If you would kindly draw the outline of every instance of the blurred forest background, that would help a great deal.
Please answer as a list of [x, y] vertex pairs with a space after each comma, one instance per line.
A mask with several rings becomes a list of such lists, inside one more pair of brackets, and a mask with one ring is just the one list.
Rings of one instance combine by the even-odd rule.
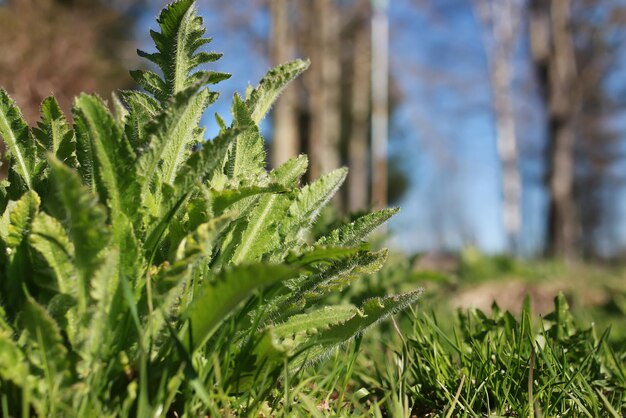
[[[451, 252], [470, 246], [485, 252], [563, 258], [617, 259], [626, 254], [626, 49], [626, 2], [619, 0], [243, 0], [234, 1], [198, 0], [199, 10], [215, 38], [210, 47], [226, 54], [216, 69], [237, 75], [224, 83], [225, 95], [211, 111], [226, 116], [231, 94], [257, 82], [269, 67], [296, 57], [310, 57], [311, 69], [283, 94], [264, 127], [271, 167], [303, 151], [311, 156], [310, 179], [344, 164], [350, 168], [348, 183], [335, 205], [337, 213], [345, 214], [388, 205], [400, 205], [403, 211], [391, 225], [392, 243], [407, 253], [422, 251]], [[14, 97], [31, 123], [36, 123], [40, 101], [53, 92], [67, 111], [72, 97], [81, 91], [97, 92], [109, 98], [111, 90], [134, 87], [126, 69], [136, 67], [135, 49], [147, 44], [146, 29], [165, 2], [157, 0], [0, 0], [0, 83]], [[215, 131], [212, 113], [205, 116], [209, 135]]]

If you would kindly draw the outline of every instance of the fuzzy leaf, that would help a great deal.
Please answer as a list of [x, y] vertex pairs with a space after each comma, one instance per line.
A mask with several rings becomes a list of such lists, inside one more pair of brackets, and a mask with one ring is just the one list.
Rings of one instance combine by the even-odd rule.
[[52, 153], [60, 160], [71, 167], [77, 167], [76, 152], [76, 140], [72, 129], [55, 98], [51, 96], [43, 101], [40, 111], [41, 115], [41, 120], [38, 124], [38, 128], [33, 129], [34, 134], [47, 151]]
[[364, 215], [351, 222], [336, 229], [326, 236], [320, 238], [316, 243], [317, 245], [338, 246], [349, 246], [356, 245], [360, 242], [365, 239], [367, 235], [394, 215], [399, 212], [399, 208], [388, 208], [382, 210]]
[[345, 258], [356, 254], [367, 249], [366, 247], [344, 247], [336, 246], [338, 247], [317, 246], [301, 254], [290, 254], [286, 259], [287, 263], [294, 264], [305, 265], [321, 263], [327, 264], [340, 259], [345, 259]]
[[293, 368], [297, 368], [305, 361], [315, 361], [325, 354], [338, 347], [349, 342], [358, 335], [363, 333], [375, 324], [415, 303], [421, 294], [423, 290], [418, 290], [412, 292], [380, 298], [375, 298], [365, 301], [357, 314], [347, 321], [331, 325], [328, 329], [321, 330], [314, 336], [305, 342], [312, 348], [300, 355], [292, 365]]
[[297, 311], [301, 311], [310, 301], [314, 301], [330, 293], [337, 288], [342, 288], [365, 272], [370, 273], [378, 270], [387, 258], [387, 250], [383, 250], [374, 253], [368, 252], [362, 252], [342, 258], [326, 265], [318, 263], [316, 273], [285, 283], [292, 291], [285, 297], [279, 296], [278, 300], [272, 301], [272, 308], [268, 310], [271, 315], [285, 316]]
[[97, 96], [82, 94], [76, 101], [74, 109], [75, 117], [81, 120], [91, 144], [97, 163], [97, 171], [100, 177], [108, 198], [108, 203], [111, 208], [113, 222], [122, 213], [132, 214], [137, 210], [136, 199], [136, 194], [131, 187], [134, 176], [134, 153], [130, 145], [123, 136], [113, 117], [102, 101]]
[[118, 93], [114, 92], [111, 95], [113, 110], [116, 122], [121, 129], [125, 126], [126, 120], [129, 114], [128, 109], [124, 105]]
[[[109, 351], [113, 343], [106, 340], [112, 329], [114, 329], [117, 316], [121, 314], [121, 298], [114, 298], [118, 292], [120, 255], [118, 249], [110, 248], [102, 258], [103, 262], [95, 273], [90, 283], [90, 311], [89, 332], [85, 343], [86, 363], [85, 368], [91, 373], [97, 372], [99, 367], [103, 367], [102, 362], [110, 357]], [[120, 345], [124, 342], [116, 342]]]
[[[236, 247], [231, 259], [234, 264], [257, 261], [266, 255], [277, 251], [281, 244], [278, 230], [285, 217], [291, 201], [287, 195], [270, 194], [260, 197], [257, 203], [246, 217], [245, 224], [240, 226], [240, 232], [241, 236], [234, 247]], [[302, 155], [288, 161], [270, 173], [270, 181], [289, 187], [295, 187], [307, 168], [307, 157]]]
[[8, 226], [8, 234], [5, 241], [6, 245], [10, 248], [15, 248], [19, 246], [26, 237], [31, 233], [33, 220], [38, 211], [41, 202], [39, 196], [34, 192], [27, 192], [21, 197], [13, 207], [10, 216], [10, 222]]
[[192, 87], [176, 95], [163, 111], [156, 115], [154, 121], [144, 129], [149, 136], [147, 148], [139, 158], [138, 163], [138, 173], [140, 177], [141, 191], [141, 201], [144, 202], [151, 186], [157, 177], [166, 182], [173, 183], [178, 168], [191, 152], [191, 145], [196, 138], [195, 131], [198, 127], [199, 121], [209, 101], [209, 94], [206, 89], [198, 94]]
[[128, 107], [128, 115], [125, 120], [125, 124], [124, 129], [126, 136], [138, 155], [143, 154], [143, 149], [148, 139], [148, 135], [145, 129], [154, 121], [154, 117], [161, 111], [161, 106], [153, 97], [141, 92], [132, 90], [120, 92], [121, 98]]
[[36, 142], [30, 132], [27, 124], [23, 119], [20, 110], [4, 89], [0, 89], [0, 137], [6, 144], [13, 162], [11, 166], [13, 170], [17, 173], [24, 183], [27, 189], [32, 189], [34, 180], [37, 173], [38, 159]]
[[56, 323], [50, 316], [44, 308], [28, 295], [20, 317], [21, 324], [29, 332], [28, 339], [31, 346], [37, 347], [37, 350], [33, 350], [40, 358], [39, 360], [45, 370], [45, 374], [49, 380], [50, 389], [53, 394], [55, 388], [69, 378], [70, 373], [67, 350], [63, 343], [63, 339]]
[[304, 240], [304, 234], [314, 223], [318, 214], [321, 210], [331, 199], [345, 180], [347, 173], [347, 169], [341, 168], [333, 171], [313, 183], [302, 188], [288, 210], [288, 217], [281, 230], [282, 235], [286, 238], [286, 251], [296, 246]]
[[224, 269], [212, 280], [206, 280], [202, 287], [194, 297], [184, 318], [189, 322], [189, 327], [181, 337], [188, 350], [192, 351], [202, 346], [219, 325], [236, 309], [239, 304], [250, 297], [255, 290], [276, 283], [292, 278], [297, 274], [297, 270], [283, 265], [254, 264], [243, 266], [237, 266]]
[[271, 326], [275, 337], [281, 339], [285, 339], [292, 338], [299, 334], [315, 335], [323, 329], [327, 329], [330, 325], [343, 323], [352, 318], [359, 313], [358, 309], [351, 305], [343, 305], [341, 306], [330, 306], [324, 307], [318, 310], [292, 316], [286, 322]]
[[134, 70], [129, 72], [134, 81], [145, 90], [153, 95], [158, 100], [162, 102], [166, 101], [169, 97], [168, 93], [168, 88], [164, 82], [159, 76], [158, 74], [148, 70]]
[[268, 369], [282, 364], [284, 358], [296, 355], [300, 347], [304, 345], [312, 338], [323, 330], [328, 330], [330, 326], [344, 323], [360, 313], [358, 309], [350, 305], [328, 306], [314, 311], [292, 316], [283, 323], [268, 326], [263, 332], [259, 342], [253, 351], [256, 356], [255, 367], [260, 368], [264, 367]]
[[188, 98], [187, 106], [182, 109], [184, 111], [179, 117], [174, 126], [171, 126], [172, 131], [162, 133], [171, 133], [170, 137], [166, 139], [165, 145], [163, 149], [162, 170], [162, 177], [165, 182], [173, 184], [179, 168], [182, 163], [186, 160], [191, 153], [191, 148], [199, 139], [195, 133], [198, 128], [198, 124], [203, 113], [206, 108], [217, 99], [217, 95], [208, 91], [208, 89], [204, 89], [198, 94]]
[[[211, 40], [203, 37], [206, 31], [201, 17], [196, 14], [193, 0], [180, 0], [172, 3], [163, 10], [157, 19], [161, 32], [151, 31], [151, 35], [157, 49], [157, 53], [149, 53], [138, 51], [139, 55], [155, 63], [163, 71], [163, 80], [156, 74], [145, 71], [130, 72], [137, 83], [150, 92], [160, 101], [164, 102], [174, 95], [197, 82], [199, 78], [206, 75], [195, 76], [191, 73], [198, 65], [218, 60], [222, 54], [199, 52], [196, 51]], [[220, 75], [212, 78], [208, 77], [207, 82], [217, 82], [229, 76], [220, 73]]]
[[76, 285], [75, 281], [76, 277], [76, 272], [74, 266], [74, 248], [65, 230], [58, 220], [44, 213], [38, 213], [33, 222], [32, 232], [29, 238], [30, 245], [42, 255], [54, 273], [56, 278], [58, 288], [61, 293], [75, 296]]
[[75, 249], [75, 263], [80, 280], [78, 292], [79, 304], [82, 309], [86, 309], [89, 279], [100, 264], [99, 254], [108, 244], [110, 232], [106, 224], [107, 217], [105, 208], [98, 204], [97, 197], [82, 184], [79, 176], [51, 155], [49, 161], [52, 171], [52, 175], [57, 193], [65, 211], [70, 239]]
[[290, 82], [308, 68], [311, 63], [307, 60], [295, 60], [276, 67], [269, 71], [261, 81], [258, 87], [252, 91], [246, 101], [247, 105], [251, 111], [251, 115], [254, 122], [258, 124], [265, 116], [282, 91], [287, 85]]
[[238, 128], [229, 128], [220, 133], [217, 137], [210, 141], [202, 143], [201, 149], [193, 153], [181, 168], [174, 183], [177, 189], [186, 190], [192, 185], [199, 181], [203, 181], [209, 179], [222, 170], [230, 148], [236, 140], [238, 136], [245, 132], [246, 128], [242, 129]]
[[283, 185], [286, 187], [297, 187], [300, 180], [308, 168], [308, 157], [305, 155], [300, 155], [297, 157], [293, 157], [275, 169], [270, 174], [271, 180], [275, 182]]
[[163, 184], [163, 199], [160, 210], [160, 220], [151, 224], [148, 228], [146, 241], [144, 247], [148, 255], [153, 254], [170, 224], [191, 193], [201, 186], [201, 181], [222, 167], [222, 163], [227, 154], [229, 147], [241, 131], [237, 129], [228, 129], [213, 140], [205, 143], [199, 151], [193, 153], [181, 168], [177, 176], [173, 187], [167, 184]]
[[25, 360], [24, 354], [20, 349], [15, 341], [11, 338], [11, 334], [5, 330], [0, 329], [0, 378], [8, 380], [19, 386], [23, 386], [28, 374], [28, 365]]
[[230, 206], [243, 199], [258, 195], [282, 193], [289, 191], [290, 190], [279, 184], [274, 183], [264, 187], [254, 186], [241, 187], [233, 190], [211, 191], [211, 197], [213, 204], [213, 210], [215, 214], [221, 214]]
[[[89, 126], [85, 123], [87, 122], [84, 118], [76, 117], [74, 121], [74, 127], [76, 142], [76, 156], [78, 163], [77, 169], [83, 183], [87, 185], [91, 191], [98, 193], [97, 178], [97, 172], [95, 152], [89, 134]], [[78, 112], [75, 107], [72, 110], [73, 115]]]
[[266, 176], [264, 141], [258, 129], [252, 120], [250, 112], [247, 106], [236, 93], [233, 102], [232, 112], [233, 116], [233, 126], [241, 129], [250, 128], [245, 130], [237, 137], [235, 142], [231, 148], [226, 168], [228, 177], [232, 179], [249, 180], [255, 180], [261, 176]]

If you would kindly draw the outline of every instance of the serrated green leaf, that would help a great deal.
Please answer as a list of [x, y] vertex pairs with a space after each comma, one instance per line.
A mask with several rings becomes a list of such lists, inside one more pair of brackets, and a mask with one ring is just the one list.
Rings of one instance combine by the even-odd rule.
[[313, 183], [302, 188], [289, 208], [288, 212], [288, 216], [281, 228], [281, 235], [284, 236], [286, 241], [285, 250], [289, 250], [297, 246], [304, 241], [304, 234], [314, 223], [320, 211], [331, 199], [345, 180], [347, 173], [347, 168], [340, 168], [329, 173]]
[[351, 305], [342, 305], [338, 306], [327, 306], [320, 309], [302, 314], [292, 316], [286, 321], [282, 323], [270, 326], [275, 339], [282, 345], [289, 345], [289, 349], [294, 348], [296, 344], [304, 343], [308, 339], [315, 336], [324, 330], [328, 329], [332, 326], [344, 323], [360, 313], [358, 309]]
[[367, 235], [394, 215], [399, 212], [399, 208], [389, 208], [364, 215], [349, 224], [343, 225], [332, 231], [327, 235], [320, 238], [316, 243], [317, 245], [338, 246], [350, 246], [359, 244]]
[[212, 190], [211, 193], [212, 206], [215, 214], [221, 214], [230, 206], [243, 199], [264, 194], [284, 193], [290, 190], [279, 184], [270, 184], [267, 186], [262, 187], [258, 186], [246, 186], [235, 189], [233, 189], [218, 191]]
[[124, 131], [128, 139], [138, 155], [142, 154], [148, 138], [148, 134], [146, 132], [146, 128], [154, 121], [154, 117], [161, 111], [161, 105], [153, 98], [145, 93], [134, 91], [124, 91], [120, 92], [121, 98], [128, 107], [128, 115], [125, 121]]
[[195, 131], [198, 127], [199, 121], [206, 107], [209, 103], [209, 94], [206, 89], [198, 94], [192, 87], [176, 95], [145, 129], [145, 131], [149, 138], [146, 149], [139, 158], [137, 164], [137, 170], [140, 178], [141, 192], [141, 201], [145, 202], [147, 194], [157, 178], [169, 183], [173, 183], [179, 167], [191, 152], [191, 147], [196, 138]]
[[201, 143], [201, 149], [193, 153], [181, 168], [174, 183], [177, 189], [182, 190], [187, 190], [199, 181], [205, 181], [212, 178], [223, 169], [230, 148], [239, 136], [246, 129], [234, 128], [229, 128], [221, 132], [215, 139]]
[[298, 156], [291, 158], [280, 166], [273, 170], [270, 174], [271, 181], [284, 185], [286, 187], [297, 187], [300, 179], [305, 173], [308, 167], [308, 157], [302, 154]]
[[54, 394], [59, 386], [67, 382], [71, 375], [69, 366], [67, 350], [63, 343], [63, 339], [57, 324], [50, 316], [45, 309], [30, 296], [27, 296], [20, 318], [21, 325], [28, 331], [28, 340], [30, 345], [37, 348], [33, 352], [37, 353], [41, 366], [44, 370], [44, 375], [51, 395]]
[[44, 100], [40, 108], [41, 118], [37, 128], [33, 129], [33, 133], [46, 150], [53, 153], [56, 157], [70, 167], [77, 167], [76, 152], [76, 142], [74, 133], [72, 129], [55, 98], [52, 95]]
[[258, 203], [245, 219], [245, 227], [242, 223], [241, 230], [241, 235], [237, 241], [236, 247], [232, 257], [232, 262], [236, 264], [247, 262], [259, 261], [263, 256], [270, 253], [280, 247], [280, 241], [278, 231], [281, 221], [285, 218], [285, 214], [290, 202], [288, 198], [283, 195], [272, 194], [263, 196], [259, 199]]
[[229, 178], [241, 180], [255, 180], [261, 177], [267, 176], [265, 168], [265, 156], [264, 141], [258, 129], [251, 118], [250, 112], [245, 103], [241, 99], [238, 94], [235, 93], [232, 110], [234, 127], [242, 129], [242, 133], [238, 135], [235, 141], [231, 147], [226, 167], [226, 171]]
[[309, 249], [301, 254], [297, 254], [293, 253], [288, 255], [285, 260], [286, 261], [291, 264], [306, 265], [320, 263], [327, 264], [337, 260], [347, 258], [367, 249], [368, 248], [363, 246], [359, 247], [338, 247], [316, 246], [311, 249]]
[[[83, 183], [87, 185], [91, 191], [97, 193], [99, 192], [97, 184], [97, 172], [95, 151], [89, 135], [89, 128], [86, 124], [86, 120], [79, 117], [74, 119], [74, 129], [76, 141], [76, 158], [78, 162], [78, 167], [76, 168], [81, 178]], [[72, 110], [73, 114], [78, 113], [74, 106]]]
[[76, 99], [74, 110], [75, 118], [82, 121], [81, 126], [85, 127], [97, 164], [97, 172], [103, 185], [112, 214], [114, 226], [117, 225], [115, 221], [120, 214], [125, 213], [132, 216], [137, 209], [137, 193], [133, 182], [135, 178], [134, 169], [135, 157], [132, 148], [117, 125], [113, 117], [100, 98], [91, 95], [83, 94]]
[[365, 301], [357, 314], [350, 319], [343, 322], [331, 325], [328, 329], [323, 329], [305, 343], [312, 348], [302, 354], [292, 364], [292, 368], [297, 368], [305, 361], [314, 361], [324, 356], [324, 354], [350, 341], [358, 335], [363, 333], [375, 324], [415, 303], [422, 293], [422, 290], [417, 290], [412, 292], [380, 298], [375, 298]]
[[307, 304], [320, 298], [329, 293], [335, 288], [342, 288], [365, 272], [373, 272], [381, 267], [387, 257], [387, 250], [382, 250], [374, 253], [368, 252], [360, 252], [326, 264], [319, 264], [316, 272], [285, 284], [292, 290], [288, 295], [279, 297], [269, 303], [273, 306], [267, 310], [271, 315], [286, 316], [304, 308]]
[[27, 124], [23, 119], [20, 110], [4, 89], [0, 89], [0, 138], [6, 143], [10, 156], [13, 161], [11, 168], [21, 178], [28, 189], [32, 189], [35, 177], [37, 173], [38, 155], [36, 143], [34, 138], [31, 134]]
[[119, 293], [119, 282], [120, 252], [114, 248], [110, 248], [102, 257], [102, 263], [95, 272], [90, 283], [90, 303], [88, 328], [90, 332], [86, 335], [87, 339], [84, 344], [83, 354], [85, 358], [84, 370], [90, 373], [97, 373], [99, 368], [103, 367], [102, 361], [108, 359], [110, 355], [108, 351], [112, 348], [113, 341], [107, 341], [107, 337], [114, 328], [117, 316], [121, 314], [121, 297], [115, 298]]
[[197, 94], [187, 99], [188, 103], [184, 110], [184, 112], [176, 122], [177, 126], [172, 126], [173, 130], [163, 149], [162, 167], [161, 168], [163, 181], [173, 184], [181, 164], [188, 158], [192, 151], [192, 147], [202, 139], [201, 135], [197, 135], [198, 125], [203, 113], [206, 108], [218, 98], [214, 93], [210, 93], [207, 89], [203, 89]]
[[119, 94], [114, 91], [111, 95], [113, 110], [116, 121], [121, 130], [125, 126], [129, 113], [128, 109], [124, 105], [121, 99]]
[[38, 213], [35, 218], [32, 225], [32, 232], [29, 238], [29, 244], [42, 255], [54, 273], [59, 291], [65, 294], [76, 296], [76, 272], [74, 266], [74, 248], [65, 230], [59, 221], [44, 213]]
[[19, 246], [26, 237], [31, 233], [33, 221], [38, 211], [41, 202], [39, 197], [35, 192], [29, 191], [24, 194], [16, 203], [13, 207], [10, 213], [10, 221], [7, 230], [7, 236], [5, 240], [6, 245], [10, 248], [15, 248]]
[[25, 384], [29, 370], [24, 354], [20, 349], [16, 342], [11, 337], [11, 333], [4, 329], [0, 329], [0, 378], [11, 381], [19, 387], [23, 386]]
[[360, 313], [358, 309], [350, 305], [342, 305], [340, 306], [329, 306], [303, 314], [291, 316], [288, 320], [282, 323], [270, 325], [262, 331], [259, 343], [254, 347], [255, 361], [255, 367], [260, 368], [264, 367], [269, 369], [282, 364], [284, 358], [292, 357], [298, 353], [298, 349], [323, 330], [328, 330], [331, 326], [344, 323]]
[[192, 351], [202, 346], [219, 325], [236, 309], [239, 304], [250, 297], [255, 290], [292, 278], [299, 272], [291, 267], [280, 265], [254, 264], [250, 265], [228, 267], [223, 270], [212, 280], [206, 280], [193, 299], [184, 316], [189, 325], [181, 337], [188, 350]]
[[70, 238], [75, 250], [75, 263], [79, 277], [78, 294], [78, 299], [81, 309], [86, 309], [89, 281], [91, 276], [100, 264], [100, 253], [109, 243], [110, 231], [106, 223], [106, 209], [100, 205], [96, 196], [82, 184], [79, 175], [64, 165], [53, 156], [49, 156], [49, 161], [51, 168], [52, 178], [55, 184], [55, 189], [63, 206]]
[[311, 63], [307, 60], [295, 60], [276, 67], [269, 71], [260, 82], [258, 87], [252, 91], [246, 101], [247, 105], [251, 111], [251, 115], [254, 122], [258, 124], [265, 116], [287, 84], [308, 68]]
[[166, 101], [169, 97], [168, 93], [168, 88], [165, 83], [158, 74], [148, 70], [134, 70], [129, 72], [134, 81], [145, 90], [153, 95], [158, 100], [162, 102]]
[[190, 191], [179, 193], [171, 192], [172, 196], [165, 199], [168, 202], [167, 211], [149, 225], [144, 243], [145, 256], [151, 263], [153, 260], [157, 250], [171, 222], [174, 220], [177, 213], [189, 197]]
[[[210, 42], [210, 39], [203, 37], [206, 31], [201, 17], [196, 14], [193, 0], [180, 0], [172, 3], [163, 10], [157, 19], [161, 32], [151, 31], [151, 35], [157, 49], [157, 53], [149, 53], [138, 51], [139, 55], [155, 63], [163, 71], [163, 80], [156, 74], [144, 71], [132, 72], [133, 77], [140, 85], [153, 94], [159, 101], [164, 102], [174, 95], [195, 83], [206, 74], [195, 75], [191, 73], [198, 65], [215, 61], [220, 58], [222, 54], [202, 52], [196, 52], [200, 47]], [[207, 82], [214, 83], [229, 77], [222, 72], [212, 76], [208, 73]]]

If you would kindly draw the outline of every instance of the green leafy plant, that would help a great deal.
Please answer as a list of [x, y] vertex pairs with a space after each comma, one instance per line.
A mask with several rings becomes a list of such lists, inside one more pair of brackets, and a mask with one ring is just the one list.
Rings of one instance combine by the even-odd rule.
[[396, 212], [393, 208], [369, 214], [312, 241], [310, 231], [320, 211], [346, 179], [346, 169], [339, 169], [304, 187], [298, 184], [307, 167], [306, 156], [300, 156], [269, 172], [265, 168], [264, 142], [257, 126], [285, 85], [309, 66], [300, 59], [274, 68], [246, 98], [234, 95], [230, 127], [216, 114], [220, 135], [206, 142], [199, 122], [206, 108], [219, 97], [210, 87], [230, 75], [197, 69], [200, 65], [216, 61], [222, 54], [201, 51], [210, 40], [191, 0], [179, 0], [164, 8], [158, 19], [160, 30], [151, 32], [157, 52], [138, 52], [161, 69], [162, 75], [145, 69], [130, 73], [144, 91], [123, 91], [113, 102], [114, 113], [98, 96], [83, 94], [75, 99], [71, 124], [52, 97], [43, 101], [39, 125], [31, 130], [6, 92], [0, 89], [0, 135], [7, 145], [10, 162], [10, 177], [0, 184], [0, 407], [3, 415], [90, 416], [157, 416], [170, 412], [195, 416], [215, 407], [209, 386], [218, 383], [225, 397], [247, 392], [247, 403], [263, 398], [254, 391], [259, 384], [319, 359], [355, 337], [380, 320], [415, 302], [419, 292], [367, 300], [362, 306], [324, 306], [323, 296], [340, 290], [364, 273], [377, 271], [386, 259], [386, 251], [371, 252], [363, 239]]

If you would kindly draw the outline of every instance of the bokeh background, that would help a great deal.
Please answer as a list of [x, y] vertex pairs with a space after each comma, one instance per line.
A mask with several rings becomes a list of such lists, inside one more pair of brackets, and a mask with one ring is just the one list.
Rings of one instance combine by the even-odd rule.
[[[284, 93], [263, 127], [269, 152], [268, 165], [272, 167], [294, 154], [307, 151], [311, 159], [310, 179], [343, 164], [351, 173], [342, 194], [335, 202], [335, 212], [341, 216], [379, 206], [400, 205], [403, 212], [390, 224], [390, 244], [406, 253], [425, 252], [449, 254], [471, 247], [483, 253], [576, 260], [620, 260], [626, 253], [626, 125], [624, 117], [626, 90], [625, 47], [626, 1], [614, 0], [198, 0], [198, 8], [215, 40], [209, 47], [225, 54], [214, 69], [235, 74], [223, 86], [222, 98], [205, 116], [208, 136], [216, 131], [213, 111], [227, 118], [232, 94], [256, 83], [272, 65], [297, 57], [309, 57], [312, 62], [310, 70]], [[0, 83], [14, 97], [31, 123], [36, 123], [40, 101], [53, 93], [68, 112], [72, 97], [80, 91], [97, 92], [107, 98], [114, 89], [135, 88], [126, 69], [145, 65], [136, 58], [135, 48], [150, 48], [148, 32], [164, 0], [0, 0]]]

